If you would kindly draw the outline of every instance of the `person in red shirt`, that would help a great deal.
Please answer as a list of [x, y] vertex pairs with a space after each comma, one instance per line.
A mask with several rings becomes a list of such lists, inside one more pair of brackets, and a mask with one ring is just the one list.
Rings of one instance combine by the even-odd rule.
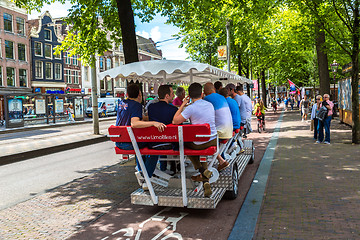
[[177, 107], [180, 107], [183, 102], [183, 100], [185, 97], [185, 89], [182, 87], [178, 87], [176, 90], [176, 95], [177, 97], [173, 100], [172, 104]]

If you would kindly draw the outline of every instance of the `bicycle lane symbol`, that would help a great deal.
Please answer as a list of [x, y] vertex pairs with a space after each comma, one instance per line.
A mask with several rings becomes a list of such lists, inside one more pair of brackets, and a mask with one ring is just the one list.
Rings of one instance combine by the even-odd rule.
[[[150, 240], [158, 240], [156, 239], [164, 240], [169, 239], [169, 238], [181, 240], [183, 239], [181, 234], [174, 232], [176, 231], [177, 223], [182, 219], [190, 213], [179, 212], [180, 216], [178, 217], [170, 217], [162, 216], [166, 214], [162, 214], [168, 212], [173, 208], [167, 207], [152, 216], [141, 223], [139, 224], [139, 228], [136, 233], [136, 231], [131, 227], [127, 228], [123, 228], [114, 232], [109, 236], [103, 238], [100, 240], [106, 240], [110, 238], [111, 237], [120, 237], [116, 239], [118, 240], [122, 240], [123, 239], [128, 240], [132, 239], [135, 235], [135, 240], [139, 240], [144, 226], [147, 223], [152, 221], [168, 223], [169, 225], [161, 231], [154, 237]], [[165, 236], [163, 236], [168, 230], [173, 231], [173, 232]]]

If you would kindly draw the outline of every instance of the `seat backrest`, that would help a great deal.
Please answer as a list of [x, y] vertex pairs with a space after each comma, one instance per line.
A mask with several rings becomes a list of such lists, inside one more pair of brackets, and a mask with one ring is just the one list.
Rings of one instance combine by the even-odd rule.
[[[143, 128], [132, 128], [137, 142], [179, 142], [178, 133], [178, 127], [181, 126], [183, 127], [183, 136], [184, 142], [204, 141], [208, 141], [211, 137], [197, 137], [197, 135], [210, 135], [211, 132], [209, 124], [180, 125], [175, 125], [169, 124], [163, 132], [159, 132], [157, 128], [153, 127]], [[127, 126], [113, 126], [113, 125], [108, 128], [109, 135], [121, 135], [118, 137], [111, 137], [110, 139], [115, 142], [131, 142], [131, 140], [127, 130]]]

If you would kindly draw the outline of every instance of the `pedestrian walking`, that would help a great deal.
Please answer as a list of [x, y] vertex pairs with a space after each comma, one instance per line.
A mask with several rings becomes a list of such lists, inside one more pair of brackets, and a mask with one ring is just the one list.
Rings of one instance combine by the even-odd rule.
[[325, 106], [328, 110], [327, 117], [321, 121], [318, 122], [318, 139], [317, 143], [321, 143], [324, 139], [324, 128], [325, 130], [325, 139], [324, 143], [326, 144], [330, 144], [330, 125], [333, 113], [333, 109], [334, 105], [332, 101], [330, 101], [330, 97], [329, 94], [324, 94], [324, 100], [321, 104], [321, 106]]
[[313, 104], [311, 114], [311, 121], [312, 131], [314, 131], [314, 140], [317, 141], [318, 137], [318, 123], [319, 121], [317, 117], [316, 116], [321, 106], [321, 95], [317, 95], [315, 99], [316, 99], [316, 103]]
[[300, 106], [302, 114], [302, 122], [307, 121], [307, 116], [309, 112], [310, 101], [308, 100], [306, 94], [300, 102]]
[[75, 122], [74, 117], [74, 112], [72, 104], [69, 104], [67, 108], [68, 116], [68, 121], [71, 122]]
[[290, 96], [290, 100], [289, 101], [291, 108], [292, 111], [295, 103], [294, 98], [293, 96]]

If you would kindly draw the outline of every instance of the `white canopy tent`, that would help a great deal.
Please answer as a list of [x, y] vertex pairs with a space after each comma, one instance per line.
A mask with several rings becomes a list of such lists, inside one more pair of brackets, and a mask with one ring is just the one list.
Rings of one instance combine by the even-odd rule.
[[147, 82], [151, 81], [167, 83], [178, 83], [190, 84], [193, 82], [205, 83], [210, 81], [214, 82], [221, 78], [222, 80], [227, 79], [225, 83], [253, 83], [249, 79], [220, 69], [207, 64], [192, 62], [193, 61], [170, 60], [152, 60], [146, 61], [136, 62], [124, 65], [102, 72], [98, 74], [99, 79], [103, 79], [106, 77], [125, 80], [132, 80], [142, 82]]

